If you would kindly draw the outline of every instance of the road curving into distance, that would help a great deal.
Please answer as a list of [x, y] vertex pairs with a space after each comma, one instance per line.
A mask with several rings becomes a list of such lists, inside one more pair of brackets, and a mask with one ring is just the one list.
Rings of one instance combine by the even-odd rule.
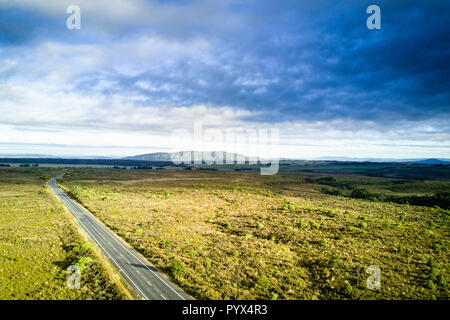
[[62, 190], [56, 184], [56, 180], [62, 178], [63, 174], [49, 181], [48, 185], [69, 211], [73, 214], [80, 226], [87, 234], [100, 248], [110, 261], [117, 269], [124, 279], [135, 292], [137, 296], [144, 300], [188, 300], [192, 299], [177, 286], [147, 261], [143, 258], [133, 249], [125, 244], [111, 231], [91, 213], [86, 209], [73, 200]]

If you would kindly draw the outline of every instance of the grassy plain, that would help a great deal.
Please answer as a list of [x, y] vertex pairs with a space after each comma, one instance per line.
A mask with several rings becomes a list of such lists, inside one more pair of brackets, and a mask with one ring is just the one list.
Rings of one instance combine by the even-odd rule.
[[[413, 205], [353, 198], [344, 193], [362, 187], [371, 192], [398, 196], [425, 195], [450, 189], [449, 181], [419, 181], [351, 175], [328, 175], [322, 181], [323, 175], [283, 173], [276, 176], [264, 176], [251, 172], [85, 169], [72, 169], [60, 184], [113, 230], [169, 275], [190, 294], [199, 299], [449, 299], [449, 211], [438, 207]], [[372, 264], [381, 268], [381, 290], [369, 290], [366, 285], [367, 275], [366, 270]], [[344, 189], [343, 195], [333, 195], [328, 188]]]
[[[10, 300], [87, 299], [121, 299], [129, 297], [118, 281], [102, 262], [90, 244], [84, 242], [75, 225], [56, 198], [46, 186], [46, 181], [51, 177], [57, 176], [60, 171], [52, 169], [39, 169], [33, 168], [25, 169], [0, 169], [0, 299]], [[66, 283], [69, 276], [65, 270], [72, 264], [79, 266], [81, 270], [81, 288], [72, 290], [67, 288]]]

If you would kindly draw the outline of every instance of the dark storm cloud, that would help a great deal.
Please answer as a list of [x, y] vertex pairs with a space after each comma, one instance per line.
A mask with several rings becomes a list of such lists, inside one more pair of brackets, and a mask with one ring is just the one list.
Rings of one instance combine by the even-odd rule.
[[[374, 121], [381, 127], [395, 126], [400, 121], [421, 121], [429, 119], [445, 119], [450, 114], [450, 62], [450, 38], [447, 25], [450, 6], [446, 1], [248, 1], [166, 1], [136, 1], [137, 9], [130, 10], [130, 17], [122, 13], [120, 8], [104, 10], [89, 8], [83, 18], [83, 29], [74, 37], [63, 28], [54, 28], [64, 20], [55, 16], [54, 10], [24, 7], [1, 10], [0, 20], [5, 28], [1, 28], [0, 41], [6, 44], [26, 46], [26, 42], [35, 39], [46, 39], [64, 42], [107, 43], [147, 35], [182, 43], [201, 38], [207, 39], [211, 45], [207, 50], [207, 60], [199, 51], [189, 55], [167, 55], [166, 60], [159, 58], [158, 64], [142, 63], [139, 72], [131, 75], [116, 71], [114, 64], [101, 70], [91, 70], [77, 80], [75, 88], [88, 95], [102, 81], [108, 80], [111, 84], [98, 89], [105, 95], [141, 95], [140, 105], [192, 106], [202, 104], [258, 111], [244, 120], [251, 121], [272, 122], [301, 120], [310, 121], [341, 119]], [[366, 8], [371, 4], [380, 5], [382, 15], [382, 30], [368, 30], [366, 26]], [[124, 52], [123, 61], [133, 59]]]
[[0, 46], [11, 45], [19, 45], [31, 40], [38, 34], [39, 30], [43, 27], [40, 22], [45, 20], [47, 16], [34, 12], [12, 7], [0, 8]]

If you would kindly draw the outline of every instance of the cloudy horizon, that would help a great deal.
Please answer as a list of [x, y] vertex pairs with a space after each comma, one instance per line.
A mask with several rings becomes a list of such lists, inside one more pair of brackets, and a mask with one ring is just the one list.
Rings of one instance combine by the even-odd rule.
[[[0, 154], [51, 154], [63, 156], [124, 156], [172, 150], [170, 135], [179, 128], [191, 130], [196, 121], [201, 121], [205, 127], [219, 130], [234, 129], [238, 130], [278, 128], [280, 133], [280, 157], [309, 159], [327, 156], [366, 158], [450, 158], [450, 36], [446, 24], [449, 20], [450, 4], [440, 1], [287, 1], [163, 0], [155, 1], [133, 0], [99, 1], [77, 0], [0, 0]], [[366, 8], [372, 4], [380, 5], [382, 16], [382, 30], [368, 30]], [[76, 3], [81, 9], [81, 30], [68, 30], [66, 7]]]

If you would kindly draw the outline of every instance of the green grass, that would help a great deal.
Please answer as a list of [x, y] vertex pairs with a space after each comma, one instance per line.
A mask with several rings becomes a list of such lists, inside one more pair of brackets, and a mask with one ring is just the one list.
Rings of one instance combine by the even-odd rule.
[[[448, 299], [449, 211], [440, 208], [408, 205], [330, 195], [322, 192], [324, 185], [308, 179], [311, 175], [283, 173], [276, 176], [261, 176], [255, 173], [231, 172], [115, 170], [107, 169], [75, 169], [60, 184], [104, 222], [196, 298], [207, 299]], [[362, 187], [381, 192], [394, 192], [388, 189], [398, 184], [397, 179], [336, 175], [335, 180], [351, 182], [352, 187]], [[366, 287], [367, 269], [371, 264], [381, 267], [381, 290], [371, 290]], [[425, 188], [419, 183], [435, 183], [418, 181], [414, 191]], [[448, 185], [442, 184], [432, 192]]]
[[[0, 169], [0, 299], [31, 299], [35, 300], [60, 299], [122, 299], [128, 296], [116, 279], [112, 279], [112, 275], [102, 263], [90, 244], [86, 243], [78, 233], [68, 214], [46, 186], [46, 179], [51, 176], [56, 176], [58, 171], [51, 169]], [[66, 270], [71, 264], [78, 265], [81, 269], [81, 290], [71, 290], [67, 288], [66, 283], [68, 276]]]

